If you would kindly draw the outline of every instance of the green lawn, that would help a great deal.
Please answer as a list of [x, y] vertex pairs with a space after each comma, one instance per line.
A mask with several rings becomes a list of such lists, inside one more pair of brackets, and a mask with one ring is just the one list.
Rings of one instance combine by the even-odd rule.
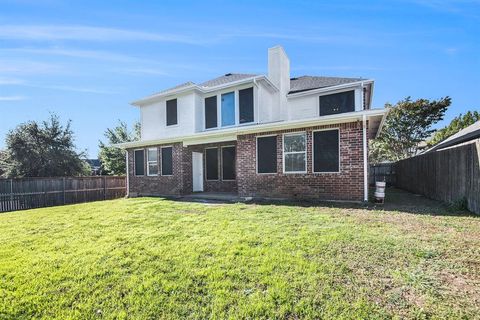
[[304, 318], [341, 318], [348, 319], [371, 318], [480, 318], [480, 218], [469, 216], [418, 214], [389, 210], [379, 211], [348, 207], [235, 204], [209, 204], [178, 202], [153, 198], [117, 200], [0, 214], [0, 319], [58, 318], [63, 319], [106, 319], [245, 318], [293, 319]]

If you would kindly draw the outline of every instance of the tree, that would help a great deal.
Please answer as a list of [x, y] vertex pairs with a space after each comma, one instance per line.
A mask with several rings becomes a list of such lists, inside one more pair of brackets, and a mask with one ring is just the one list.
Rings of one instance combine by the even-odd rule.
[[99, 149], [100, 147], [99, 157], [102, 163], [102, 169], [106, 174], [113, 175], [124, 175], [126, 171], [125, 151], [117, 147], [111, 146], [114, 144], [135, 141], [140, 139], [140, 123], [136, 122], [133, 127], [133, 131], [129, 132], [126, 122], [119, 121], [118, 125], [112, 129], [107, 129], [104, 134], [108, 142], [106, 143], [99, 141]]
[[0, 166], [6, 177], [36, 177], [59, 176], [71, 176], [84, 175], [89, 173], [88, 167], [83, 159], [85, 158], [85, 152], [78, 153], [74, 144], [74, 135], [71, 129], [71, 123], [70, 119], [64, 127], [61, 123], [58, 116], [52, 114], [48, 120], [40, 123], [33, 121], [21, 124], [14, 129], [9, 131], [6, 138], [6, 149], [0, 159]]
[[437, 144], [465, 128], [480, 120], [480, 112], [476, 111], [469, 111], [464, 115], [460, 114], [460, 115], [456, 117], [451, 121], [449, 125], [435, 132], [432, 137], [427, 143], [429, 147], [431, 147]]
[[435, 130], [431, 129], [432, 125], [443, 119], [445, 112], [451, 103], [451, 99], [448, 96], [439, 100], [430, 101], [426, 99], [420, 99], [413, 101], [408, 97], [393, 106], [387, 103], [385, 107], [389, 109], [384, 125], [377, 139], [370, 142], [370, 159], [372, 163], [376, 163], [384, 161], [396, 161], [416, 155], [421, 148], [421, 143], [425, 141]]

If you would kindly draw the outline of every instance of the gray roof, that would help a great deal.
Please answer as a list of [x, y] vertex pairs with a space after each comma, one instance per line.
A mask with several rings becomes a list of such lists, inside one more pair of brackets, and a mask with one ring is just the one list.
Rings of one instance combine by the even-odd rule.
[[183, 83], [167, 89], [160, 91], [154, 94], [159, 94], [171, 91], [178, 89], [180, 89], [184, 87], [188, 87], [194, 85], [194, 83], [190, 81]]
[[299, 77], [291, 78], [290, 83], [290, 92], [288, 93], [293, 93], [322, 88], [344, 84], [360, 81], [366, 79], [360, 78], [352, 78], [334, 77], [312, 76], [303, 76]]
[[473, 124], [463, 129], [439, 143], [433, 147], [425, 151], [425, 153], [449, 147], [466, 142], [473, 140], [480, 137], [480, 120]]
[[221, 76], [204, 82], [199, 85], [199, 86], [204, 87], [213, 87], [245, 79], [250, 78], [256, 76], [255, 74], [242, 74], [228, 73], [226, 74]]

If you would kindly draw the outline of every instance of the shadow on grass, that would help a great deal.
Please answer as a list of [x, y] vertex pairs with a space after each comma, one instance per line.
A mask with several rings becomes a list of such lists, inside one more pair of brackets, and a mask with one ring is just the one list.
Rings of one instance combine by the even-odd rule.
[[[328, 201], [283, 200], [256, 199], [244, 203], [259, 205], [293, 206], [304, 207], [320, 207], [346, 209], [364, 209], [373, 211], [396, 212], [402, 212], [412, 214], [416, 214], [438, 216], [467, 216], [480, 218], [480, 216], [444, 203], [434, 200], [399, 189], [392, 187], [386, 189], [386, 198], [384, 204], [377, 204], [373, 202], [373, 198], [367, 203], [338, 202]], [[186, 198], [172, 198], [171, 200], [187, 202], [210, 204], [230, 204], [238, 202], [244, 202], [234, 198], [221, 200]], [[369, 191], [372, 196], [373, 189]]]

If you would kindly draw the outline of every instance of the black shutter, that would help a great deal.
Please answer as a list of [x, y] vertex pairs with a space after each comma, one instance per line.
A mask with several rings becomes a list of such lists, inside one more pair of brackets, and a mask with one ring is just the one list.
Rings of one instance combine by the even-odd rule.
[[164, 175], [173, 175], [173, 170], [172, 151], [172, 147], [166, 147], [161, 149], [161, 166], [162, 170], [161, 174]]
[[209, 149], [206, 149], [206, 176], [207, 180], [218, 180], [218, 148], [213, 148]]
[[178, 124], [177, 119], [177, 99], [172, 99], [174, 100], [168, 100], [166, 103], [166, 116], [167, 126], [174, 125]]
[[340, 93], [321, 96], [319, 97], [320, 101], [320, 116], [349, 112], [353, 112], [355, 110], [354, 91], [349, 91], [347, 92], [342, 92]]
[[233, 147], [226, 147], [222, 148], [222, 180], [235, 180], [235, 157], [236, 151], [235, 147], [231, 146]]
[[145, 174], [145, 165], [144, 160], [145, 162], [145, 157], [144, 150], [135, 150], [134, 153], [135, 171], [135, 175], [140, 176]]
[[248, 89], [239, 90], [239, 111], [240, 123], [246, 123], [253, 122], [254, 120], [254, 103], [253, 88], [246, 88]]
[[206, 98], [205, 101], [205, 127], [206, 129], [210, 128], [214, 128], [217, 127], [217, 96], [211, 96], [213, 97]]
[[314, 172], [339, 172], [339, 130], [329, 130], [327, 131], [322, 131], [314, 132], [313, 136], [313, 140], [314, 164]]
[[257, 173], [277, 173], [277, 136], [270, 136], [268, 137], [259, 137], [257, 140]]

